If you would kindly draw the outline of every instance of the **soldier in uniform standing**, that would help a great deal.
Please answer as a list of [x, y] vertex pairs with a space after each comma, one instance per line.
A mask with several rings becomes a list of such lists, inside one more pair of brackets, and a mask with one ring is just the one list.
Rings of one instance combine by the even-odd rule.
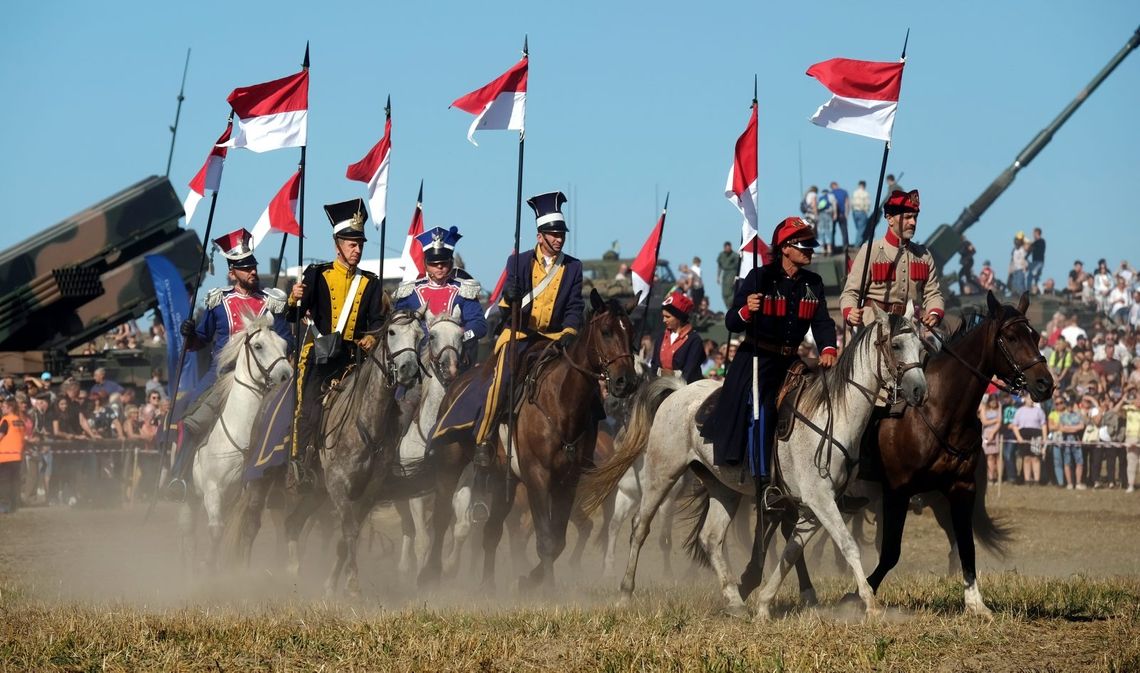
[[916, 189], [908, 193], [896, 190], [889, 195], [884, 208], [889, 228], [884, 236], [860, 247], [849, 273], [840, 300], [840, 307], [846, 322], [854, 327], [869, 322], [869, 315], [864, 313], [868, 307], [859, 307], [860, 293], [868, 245], [872, 246], [870, 261], [869, 282], [865, 292], [866, 303], [874, 303], [883, 310], [901, 316], [909, 299], [914, 302], [915, 319], [932, 328], [939, 325], [944, 315], [944, 302], [933, 257], [925, 247], [913, 242], [919, 210], [919, 193]]
[[[533, 196], [527, 202], [535, 212], [537, 232], [536, 248], [509, 256], [506, 266], [507, 275], [501, 306], [509, 313], [510, 305], [518, 305], [520, 312], [520, 331], [515, 335], [517, 355], [555, 340], [565, 348], [571, 345], [582, 325], [585, 303], [582, 294], [582, 262], [562, 252], [568, 229], [561, 208], [567, 199], [560, 191]], [[511, 330], [508, 323], [496, 340], [493, 366], [484, 366], [473, 376], [447, 409], [442, 410], [430, 440], [446, 440], [454, 433], [473, 433], [476, 444], [474, 460], [476, 474], [473, 510], [485, 510], [487, 471], [494, 459], [493, 444], [506, 391], [507, 370], [513, 357], [508, 354]]]
[[356, 360], [359, 348], [369, 352], [378, 344], [375, 332], [381, 328], [390, 309], [390, 302], [377, 275], [358, 268], [366, 238], [364, 228], [368, 216], [364, 201], [360, 198], [324, 206], [332, 228], [336, 258], [333, 262], [308, 265], [288, 297], [286, 316], [291, 323], [308, 317], [313, 339], [303, 346], [299, 359], [297, 412], [294, 428], [293, 452], [288, 475], [293, 486], [311, 484], [313, 474], [312, 465], [316, 452], [317, 431], [320, 425], [320, 403], [325, 387], [334, 379], [343, 376], [349, 364]]
[[[820, 351], [820, 367], [832, 367], [837, 357], [835, 326], [827, 311], [822, 277], [806, 269], [818, 244], [814, 228], [798, 217], [788, 217], [777, 226], [772, 237], [772, 262], [751, 271], [738, 287], [725, 320], [729, 332], [745, 332], [745, 337], [729, 367], [721, 394], [715, 409], [702, 427], [702, 437], [714, 443], [714, 457], [716, 465], [737, 465], [747, 460], [759, 494], [770, 481], [771, 457], [775, 441], [776, 397], [789, 369], [798, 359], [797, 351], [809, 327]], [[758, 359], [760, 407], [759, 442], [752, 441], [753, 416], [752, 399], [753, 358]]]
[[[214, 241], [227, 261], [230, 289], [214, 288], [207, 293], [204, 303], [205, 311], [197, 324], [189, 318], [180, 325], [180, 332], [185, 339], [187, 351], [193, 352], [207, 347], [211, 348], [211, 365], [184, 404], [190, 405], [182, 418], [182, 439], [172, 474], [172, 484], [182, 484], [189, 475], [195, 452], [208, 435], [221, 413], [224, 397], [208, 394], [218, 377], [217, 356], [230, 339], [244, 330], [246, 320], [264, 315], [273, 315], [273, 330], [287, 342], [286, 353], [292, 352], [294, 336], [284, 317], [286, 293], [276, 288], [262, 289], [252, 248], [252, 234], [242, 228], [218, 238]], [[176, 408], [175, 417], [180, 415]]]
[[464, 328], [463, 362], [473, 362], [478, 340], [487, 334], [487, 324], [478, 298], [481, 288], [479, 282], [471, 278], [458, 277], [454, 264], [454, 247], [462, 237], [455, 226], [446, 231], [438, 226], [416, 237], [423, 249], [426, 274], [424, 278], [402, 284], [397, 288], [395, 296], [395, 310], [414, 310], [425, 308], [434, 315], [448, 314], [458, 305], [461, 313], [460, 321]]

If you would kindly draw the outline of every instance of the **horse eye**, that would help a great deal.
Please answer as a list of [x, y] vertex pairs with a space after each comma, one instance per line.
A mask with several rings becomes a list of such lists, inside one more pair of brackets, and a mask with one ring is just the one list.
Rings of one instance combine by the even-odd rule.
[[612, 337], [612, 331], [608, 329], [603, 329], [602, 331], [602, 335], [603, 337], [608, 338]]
[[254, 347], [255, 350], [260, 350], [263, 348], [262, 344], [255, 344]]
[[900, 345], [896, 343], [892, 343], [892, 349], [896, 351], [902, 350]]
[[395, 336], [395, 334], [394, 330], [390, 330], [389, 333], [390, 336]]

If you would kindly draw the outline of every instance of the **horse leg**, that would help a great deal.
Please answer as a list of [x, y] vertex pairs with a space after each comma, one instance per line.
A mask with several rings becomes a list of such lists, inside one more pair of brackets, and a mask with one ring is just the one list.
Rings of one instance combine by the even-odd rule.
[[245, 486], [249, 493], [249, 502], [245, 511], [246, 520], [241, 528], [240, 546], [238, 550], [238, 563], [248, 568], [252, 554], [252, 547], [261, 526], [262, 514], [266, 504], [270, 483], [268, 476], [248, 483]]
[[432, 522], [433, 531], [430, 537], [430, 544], [427, 556], [419, 573], [418, 584], [421, 588], [438, 584], [442, 568], [442, 549], [447, 530], [453, 519], [452, 509], [444, 504], [451, 503], [457, 484], [466, 464], [460, 456], [450, 456], [448, 461], [441, 463], [437, 472], [434, 500], [439, 506], [435, 507]]
[[759, 591], [756, 618], [762, 620], [770, 619], [770, 606], [784, 578], [792, 566], [801, 558], [805, 546], [819, 529], [819, 523], [809, 518], [806, 513], [801, 512], [796, 521], [794, 529], [788, 539], [779, 561]]
[[295, 577], [299, 576], [300, 562], [299, 540], [306, 524], [310, 518], [324, 503], [327, 499], [326, 489], [318, 487], [303, 494], [294, 506], [293, 510], [285, 518], [285, 534], [288, 554], [287, 571], [291, 576]]
[[421, 496], [408, 501], [414, 528], [415, 543], [412, 550], [413, 569], [417, 571], [424, 559], [430, 534], [428, 528], [429, 512], [434, 500], [429, 496]]
[[524, 475], [527, 479], [527, 492], [536, 542], [536, 549], [539, 559], [538, 564], [531, 570], [530, 574], [519, 578], [520, 589], [529, 589], [542, 583], [546, 578], [548, 570], [552, 570], [553, 558], [557, 556], [554, 550], [557, 546], [553, 531], [553, 517], [555, 493], [551, 490], [551, 481], [549, 472], [542, 466], [534, 465]]
[[202, 501], [205, 509], [210, 540], [210, 549], [208, 567], [212, 570], [216, 570], [218, 566], [219, 550], [220, 542], [224, 527], [224, 522], [222, 518], [223, 496], [222, 488], [214, 482], [208, 482], [203, 490]]
[[179, 507], [178, 523], [180, 532], [180, 557], [182, 562], [183, 570], [188, 577], [193, 574], [197, 550], [196, 531], [198, 515], [201, 503], [194, 492], [194, 487], [192, 483], [188, 485], [186, 497]]
[[956, 528], [953, 518], [952, 511], [953, 505], [940, 498], [931, 498], [927, 502], [938, 524], [946, 536], [950, 549], [948, 555], [948, 575], [953, 576], [962, 571], [959, 561], [960, 555], [963, 553], [958, 544], [955, 532]]
[[975, 561], [975, 547], [973, 531], [973, 516], [975, 501], [977, 494], [972, 490], [952, 494], [950, 498], [950, 514], [959, 552], [965, 589], [965, 607], [968, 612], [979, 615], [991, 616], [992, 612], [985, 603], [977, 583]]
[[500, 476], [497, 472], [489, 481], [491, 486], [488, 490], [491, 499], [489, 515], [483, 526], [483, 538], [482, 543], [484, 554], [484, 559], [481, 584], [481, 589], [487, 592], [493, 592], [495, 588], [496, 560], [498, 547], [501, 541], [505, 521], [510, 511], [511, 504], [506, 496], [501, 479], [510, 478], [504, 471]]
[[749, 560], [741, 576], [738, 587], [741, 600], [745, 601], [749, 596], [761, 583], [767, 554], [777, 523], [782, 523], [783, 533], [786, 540], [790, 538], [795, 518], [785, 517], [778, 521], [773, 515], [764, 515], [758, 511], [753, 536], [753, 541]]
[[629, 602], [635, 587], [635, 575], [641, 549], [649, 533], [651, 523], [654, 516], [680, 476], [686, 469], [685, 455], [681, 454], [672, 460], [659, 465], [663, 460], [652, 453], [647, 453], [645, 463], [642, 470], [642, 495], [639, 508], [633, 519], [630, 550], [625, 573], [621, 585], [621, 603]]
[[901, 554], [901, 542], [908, 509], [909, 497], [895, 493], [883, 493], [881, 527], [882, 531], [882, 545], [879, 561], [875, 569], [867, 579], [872, 590], [876, 592], [884, 578], [897, 563]]
[[527, 545], [534, 530], [532, 518], [529, 506], [529, 498], [524, 484], [521, 480], [517, 482], [514, 501], [519, 504], [513, 507], [508, 515], [506, 524], [510, 539], [510, 547], [513, 573], [518, 574], [524, 572], [528, 563], [527, 554]]
[[[637, 504], [636, 494], [631, 495], [620, 485], [613, 495], [613, 513], [604, 531], [605, 537], [605, 547], [602, 573], [604, 578], [612, 576], [615, 567], [616, 545], [622, 527]], [[625, 476], [622, 481], [624, 485]]]
[[[540, 558], [540, 564], [531, 572], [530, 579], [535, 582], [544, 582], [548, 591], [554, 589], [554, 563], [565, 549], [567, 529], [573, 511], [577, 484], [577, 474], [554, 485], [549, 497], [550, 505], [547, 526], [540, 526], [536, 520], [535, 530], [537, 550]], [[540, 576], [536, 577], [535, 572], [541, 568]], [[544, 533], [546, 537], [546, 543], [542, 542]]]
[[570, 566], [577, 574], [581, 569], [581, 559], [585, 548], [589, 540], [593, 527], [593, 523], [590, 517], [584, 513], [580, 507], [575, 504], [572, 507], [570, 514], [570, 520], [574, 523], [577, 533], [577, 537], [575, 545], [570, 557]]
[[670, 578], [674, 575], [671, 562], [673, 542], [672, 538], [678, 499], [687, 480], [683, 477], [676, 482], [659, 510], [663, 518], [658, 544], [663, 557], [663, 572], [666, 577]]
[[[795, 563], [795, 567], [798, 581], [801, 605], [808, 607], [813, 607], [819, 604], [816, 593], [810, 577], [806, 560], [802, 553]], [[794, 531], [794, 523], [790, 517], [784, 517], [782, 524], [782, 531], [785, 539], [788, 539]], [[818, 543], [815, 548], [821, 548]]]
[[468, 472], [464, 474], [464, 479], [456, 490], [451, 501], [451, 508], [454, 518], [454, 523], [452, 527], [451, 548], [447, 558], [443, 565], [443, 572], [448, 577], [453, 577], [457, 574], [463, 551], [472, 530], [472, 523], [470, 515], [471, 493], [471, 483], [467, 477], [472, 473]]
[[729, 616], [746, 619], [749, 615], [741, 595], [739, 584], [732, 572], [731, 568], [724, 550], [724, 543], [732, 518], [740, 499], [740, 495], [724, 485], [715, 477], [704, 478], [702, 474], [702, 479], [709, 494], [708, 509], [698, 538], [719, 580], [723, 598], [726, 602], [723, 611]]
[[804, 494], [804, 500], [841, 551], [852, 571], [857, 585], [858, 594], [865, 604], [867, 617], [876, 617], [881, 615], [883, 611], [866, 579], [862, 565], [859, 547], [848, 529], [831, 491], [828, 488], [826, 493], [810, 491]]
[[401, 530], [401, 547], [397, 569], [399, 574], [406, 575], [412, 572], [416, 567], [415, 553], [416, 533], [416, 526], [411, 509], [411, 500], [397, 500], [393, 505], [400, 518]]

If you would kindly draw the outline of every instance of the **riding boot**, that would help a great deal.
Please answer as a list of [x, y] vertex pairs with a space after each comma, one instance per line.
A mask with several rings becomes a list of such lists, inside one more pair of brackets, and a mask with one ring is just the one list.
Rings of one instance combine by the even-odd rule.
[[203, 419], [192, 416], [188, 416], [182, 420], [182, 438], [176, 458], [170, 472], [170, 479], [165, 489], [165, 495], [169, 500], [180, 502], [185, 499], [192, 476], [193, 463], [197, 450], [205, 438]]
[[483, 468], [487, 468], [491, 466], [494, 452], [494, 448], [490, 442], [482, 442], [476, 446], [473, 459], [473, 463], [476, 467]]
[[307, 445], [295, 456], [290, 458], [286, 478], [286, 489], [297, 494], [303, 494], [308, 492], [312, 489], [315, 479], [315, 475], [312, 463], [312, 457], [316, 453], [311, 445]]

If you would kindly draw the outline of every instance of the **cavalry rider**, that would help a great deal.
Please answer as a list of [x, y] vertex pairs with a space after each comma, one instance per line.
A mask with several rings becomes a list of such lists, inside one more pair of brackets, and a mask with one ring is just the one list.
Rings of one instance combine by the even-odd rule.
[[[567, 199], [560, 191], [533, 196], [526, 202], [535, 211], [537, 232], [535, 249], [509, 256], [506, 265], [506, 278], [501, 306], [506, 309], [515, 304], [520, 310], [520, 331], [515, 334], [517, 354], [556, 341], [564, 348], [571, 345], [582, 325], [585, 305], [582, 293], [583, 266], [580, 261], [562, 252], [568, 229], [561, 208]], [[510, 362], [507, 345], [512, 337], [509, 325], [499, 335], [494, 346], [494, 367], [482, 367], [456, 396], [452, 405], [442, 412], [432, 435], [432, 441], [448, 441], [448, 434], [473, 431], [476, 447], [473, 461], [477, 469], [475, 500], [481, 504], [486, 484], [486, 470], [493, 462], [493, 442], [497, 431], [500, 408], [507, 394], [505, 382]]]
[[906, 193], [894, 190], [883, 205], [889, 227], [884, 236], [860, 247], [855, 257], [840, 298], [840, 306], [845, 320], [849, 325], [858, 326], [871, 321], [867, 308], [858, 306], [868, 244], [872, 246], [871, 265], [868, 285], [865, 289], [867, 302], [896, 315], [903, 315], [908, 299], [914, 302], [915, 318], [930, 328], [937, 327], [944, 315], [944, 302], [933, 256], [925, 247], [913, 242], [919, 211], [919, 192], [915, 190]]
[[[834, 365], [837, 355], [835, 325], [827, 310], [822, 277], [806, 269], [818, 244], [814, 228], [798, 217], [788, 217], [777, 226], [772, 237], [772, 261], [752, 270], [738, 286], [724, 321], [730, 332], [745, 332], [745, 337], [728, 369], [722, 391], [715, 409], [702, 427], [702, 437], [714, 443], [714, 456], [716, 465], [737, 465], [747, 460], [756, 483], [758, 497], [769, 482], [777, 419], [776, 398], [789, 369], [798, 359], [798, 349], [809, 327], [820, 351], [819, 365], [825, 369]], [[759, 437], [754, 440], [752, 399], [753, 357], [758, 361], [760, 407], [759, 412]]]
[[232, 284], [229, 289], [215, 288], [207, 293], [204, 303], [205, 310], [198, 324], [191, 319], [185, 320], [180, 327], [188, 351], [196, 351], [209, 346], [211, 350], [211, 365], [187, 400], [192, 405], [182, 418], [182, 441], [172, 473], [173, 483], [179, 483], [188, 477], [194, 453], [208, 435], [220, 414], [225, 400], [223, 396], [206, 394], [218, 378], [217, 356], [230, 339], [244, 330], [246, 319], [268, 314], [273, 315], [273, 330], [287, 342], [286, 353], [293, 351], [294, 336], [284, 317], [286, 295], [277, 288], [262, 289], [252, 248], [252, 234], [242, 228], [214, 240], [228, 264], [228, 279]]
[[423, 250], [426, 272], [423, 278], [401, 284], [395, 292], [395, 309], [416, 311], [423, 307], [433, 315], [450, 314], [457, 305], [460, 310], [460, 320], [465, 331], [463, 337], [463, 362], [474, 362], [478, 339], [486, 335], [488, 330], [482, 307], [477, 298], [481, 290], [479, 282], [471, 278], [459, 277], [454, 266], [454, 247], [462, 237], [455, 226], [445, 230], [438, 226], [417, 236]]
[[361, 349], [371, 351], [378, 342], [376, 332], [381, 328], [390, 309], [390, 303], [376, 275], [358, 268], [366, 238], [364, 228], [369, 214], [360, 198], [324, 206], [332, 228], [336, 259], [332, 262], [308, 265], [288, 297], [286, 316], [291, 323], [308, 316], [313, 339], [303, 346], [299, 360], [297, 413], [295, 419], [293, 451], [289, 474], [292, 485], [310, 484], [324, 388], [333, 380], [342, 377]]
[[653, 351], [652, 365], [659, 376], [677, 376], [683, 378], [687, 384], [703, 378], [701, 368], [706, 358], [703, 347], [703, 341], [690, 324], [690, 317], [693, 306], [692, 300], [682, 292], [674, 291], [666, 297], [662, 305], [662, 318], [666, 328]]

